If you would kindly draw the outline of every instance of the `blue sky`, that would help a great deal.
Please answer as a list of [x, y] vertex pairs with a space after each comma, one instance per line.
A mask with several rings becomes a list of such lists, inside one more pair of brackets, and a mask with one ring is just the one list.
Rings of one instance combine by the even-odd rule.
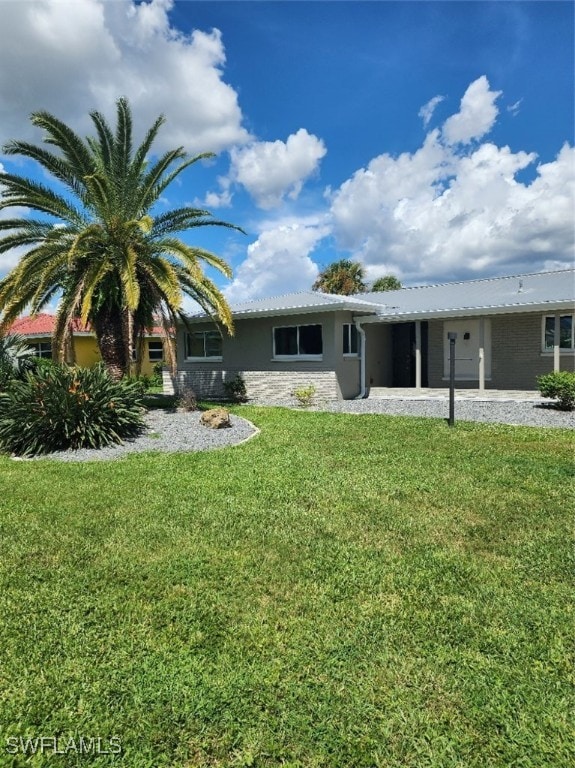
[[[86, 114], [95, 108], [112, 117], [114, 101], [123, 94], [130, 99], [138, 126], [147, 127], [161, 111], [167, 118], [158, 149], [184, 145], [189, 152], [216, 151], [217, 160], [188, 170], [169, 193], [163, 205], [200, 204], [246, 230], [246, 236], [223, 230], [196, 231], [191, 241], [220, 253], [234, 265], [234, 280], [219, 282], [232, 302], [310, 288], [320, 268], [338, 258], [354, 258], [364, 263], [369, 280], [392, 272], [407, 285], [559, 268], [573, 265], [574, 175], [574, 5], [568, 2], [363, 2], [331, 1], [190, 2], [113, 0], [18, 0], [0, 0], [0, 140], [33, 136], [26, 116], [36, 109], [48, 109], [85, 134], [91, 129]], [[0, 275], [16, 263], [18, 252], [0, 257]], [[0, 156], [4, 169], [14, 168], [14, 160]]]

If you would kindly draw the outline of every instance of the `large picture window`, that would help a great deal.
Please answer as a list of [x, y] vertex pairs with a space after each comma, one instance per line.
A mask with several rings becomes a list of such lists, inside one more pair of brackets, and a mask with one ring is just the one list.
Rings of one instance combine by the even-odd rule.
[[358, 332], [355, 324], [343, 324], [343, 354], [346, 355], [354, 356], [358, 355], [359, 350], [358, 337]]
[[[559, 349], [570, 350], [575, 350], [574, 337], [574, 315], [560, 315], [559, 330]], [[547, 316], [544, 318], [543, 339], [543, 350], [549, 352], [553, 351], [555, 340], [555, 316]]]
[[222, 359], [222, 338], [218, 331], [199, 331], [188, 333], [186, 337], [186, 355], [187, 359], [203, 360], [204, 359]]
[[273, 354], [276, 359], [288, 358], [321, 359], [323, 352], [322, 329], [321, 323], [320, 324], [304, 325], [277, 327], [273, 329], [273, 337], [274, 347]]

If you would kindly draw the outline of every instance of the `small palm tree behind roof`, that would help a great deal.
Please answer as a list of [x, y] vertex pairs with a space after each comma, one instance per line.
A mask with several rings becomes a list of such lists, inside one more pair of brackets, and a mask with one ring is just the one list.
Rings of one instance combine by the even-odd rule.
[[362, 264], [346, 259], [342, 259], [331, 264], [321, 271], [317, 279], [311, 288], [315, 291], [321, 291], [325, 293], [347, 295], [362, 293], [366, 291], [366, 285], [364, 279], [364, 270]]
[[118, 99], [115, 131], [98, 111], [90, 114], [96, 134], [83, 140], [67, 125], [48, 112], [36, 112], [30, 117], [33, 124], [45, 130], [44, 143], [57, 148], [58, 152], [23, 141], [12, 141], [2, 150], [9, 155], [19, 155], [37, 162], [65, 192], [10, 172], [2, 175], [3, 192], [0, 198], [0, 209], [22, 206], [40, 214], [33, 218], [14, 218], [0, 221], [0, 231], [7, 232], [0, 240], [0, 254], [18, 246], [28, 249], [18, 264], [0, 283], [0, 331], [7, 328], [27, 306], [35, 314], [61, 293], [54, 336], [55, 357], [62, 359], [71, 321], [77, 317], [92, 324], [104, 362], [112, 374], [119, 377], [129, 371], [131, 352], [142, 329], [153, 326], [159, 319], [167, 334], [181, 312], [183, 299], [187, 294], [229, 332], [233, 332], [231, 312], [222, 292], [203, 272], [203, 265], [209, 265], [230, 278], [232, 270], [224, 260], [204, 249], [186, 244], [177, 235], [202, 226], [222, 226], [242, 231], [238, 226], [214, 219], [209, 211], [185, 206], [154, 216], [153, 208], [169, 185], [187, 167], [213, 154], [203, 153], [189, 158], [181, 147], [167, 152], [152, 163], [147, 160], [164, 117], [158, 117], [137, 149], [132, 148], [132, 115], [127, 99]]

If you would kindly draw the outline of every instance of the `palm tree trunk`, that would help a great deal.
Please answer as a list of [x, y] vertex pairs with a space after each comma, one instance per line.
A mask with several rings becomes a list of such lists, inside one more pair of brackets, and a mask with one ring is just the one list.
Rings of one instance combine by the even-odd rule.
[[126, 375], [131, 376], [134, 372], [135, 363], [134, 358], [135, 347], [134, 330], [134, 321], [133, 312], [128, 309], [124, 309], [122, 313], [122, 331], [126, 360]]
[[122, 313], [112, 307], [108, 307], [98, 314], [93, 323], [98, 345], [102, 359], [110, 375], [115, 379], [120, 379], [128, 373], [129, 362], [126, 355], [126, 346], [124, 338]]
[[72, 323], [70, 323], [69, 332], [65, 340], [64, 357], [65, 362], [69, 365], [75, 365], [76, 361], [75, 347], [74, 340]]

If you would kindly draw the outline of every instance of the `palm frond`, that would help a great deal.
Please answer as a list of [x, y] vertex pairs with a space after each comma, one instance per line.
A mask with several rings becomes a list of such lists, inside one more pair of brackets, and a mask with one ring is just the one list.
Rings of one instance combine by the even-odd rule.
[[148, 131], [143, 141], [135, 152], [132, 162], [131, 175], [131, 179], [134, 181], [140, 177], [144, 169], [148, 154], [160, 128], [165, 122], [165, 117], [161, 114]]
[[132, 150], [132, 124], [131, 113], [126, 99], [122, 97], [117, 101], [117, 126], [113, 148], [112, 157], [114, 172], [115, 177], [123, 181], [127, 180]]
[[50, 174], [60, 181], [71, 190], [74, 195], [82, 195], [82, 185], [80, 180], [70, 165], [57, 155], [36, 145], [27, 142], [14, 140], [9, 142], [4, 148], [4, 153], [8, 155], [20, 155], [35, 161], [40, 165]]
[[76, 224], [80, 226], [86, 222], [86, 218], [83, 213], [66, 199], [46, 186], [20, 176], [4, 173], [2, 177], [3, 192], [0, 198], [0, 210], [10, 207], [21, 206], [48, 214], [58, 219]]
[[40, 111], [32, 114], [31, 120], [34, 125], [42, 128], [48, 133], [44, 138], [45, 142], [57, 146], [71, 165], [78, 177], [81, 178], [91, 172], [93, 165], [91, 155], [87, 146], [77, 134], [68, 126], [53, 115], [45, 111]]
[[197, 247], [188, 246], [179, 239], [171, 238], [165, 238], [153, 244], [161, 250], [168, 253], [178, 258], [189, 267], [193, 268], [198, 266], [200, 261], [203, 261], [216, 269], [229, 278], [232, 276], [232, 270], [225, 260], [210, 252]]
[[112, 156], [114, 144], [114, 137], [113, 133], [104, 117], [101, 113], [95, 111], [89, 114], [97, 130], [98, 139], [88, 139], [93, 154], [97, 155], [102, 168], [100, 169], [109, 171], [112, 166]]

